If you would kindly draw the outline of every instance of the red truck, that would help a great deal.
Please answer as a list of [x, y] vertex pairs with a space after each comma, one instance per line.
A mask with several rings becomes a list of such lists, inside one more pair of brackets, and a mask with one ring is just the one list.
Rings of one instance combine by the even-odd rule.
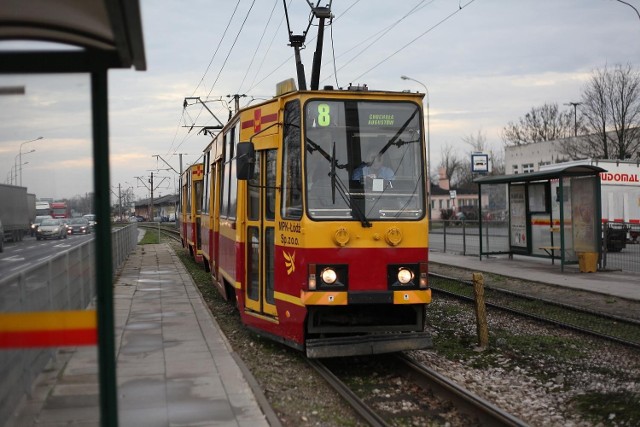
[[70, 218], [70, 212], [66, 202], [52, 202], [50, 205], [51, 210], [51, 214], [53, 218]]

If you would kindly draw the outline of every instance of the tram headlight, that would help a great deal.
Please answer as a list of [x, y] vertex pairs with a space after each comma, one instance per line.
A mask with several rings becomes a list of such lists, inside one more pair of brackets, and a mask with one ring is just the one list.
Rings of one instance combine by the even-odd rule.
[[348, 289], [348, 266], [341, 264], [309, 264], [307, 284], [307, 290], [312, 291], [318, 290], [319, 291], [325, 290], [338, 291], [342, 291]]
[[398, 282], [402, 284], [406, 284], [410, 283], [413, 279], [414, 275], [412, 271], [406, 268], [400, 268], [398, 271], [397, 276]]
[[421, 271], [421, 263], [404, 263], [402, 264], [391, 264], [387, 265], [387, 282], [390, 289], [395, 289], [402, 288], [403, 290], [412, 289], [419, 289], [420, 285]]
[[332, 268], [331, 267], [327, 267], [321, 272], [321, 276], [322, 280], [325, 284], [331, 285], [335, 283], [337, 279], [337, 275], [336, 271]]

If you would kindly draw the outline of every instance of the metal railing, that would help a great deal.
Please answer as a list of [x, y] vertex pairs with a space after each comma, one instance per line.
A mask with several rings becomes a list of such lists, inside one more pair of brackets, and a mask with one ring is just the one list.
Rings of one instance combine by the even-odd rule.
[[609, 270], [619, 270], [631, 272], [640, 272], [640, 224], [634, 223], [608, 222], [603, 224], [602, 268]]
[[[37, 264], [0, 279], [0, 291], [3, 295], [0, 299], [0, 313], [56, 311], [85, 309], [93, 302], [96, 292], [95, 250], [96, 240], [92, 239], [84, 243], [55, 255]], [[56, 355], [58, 348], [35, 348], [30, 349], [0, 350], [0, 420], [9, 420], [15, 409], [24, 395], [31, 396], [33, 382]], [[112, 257], [115, 272], [122, 265], [137, 244], [137, 227], [135, 223], [112, 231]]]
[[[480, 255], [480, 245], [479, 220], [431, 220], [429, 236], [429, 244], [430, 248], [440, 251], [465, 255]], [[509, 252], [508, 221], [489, 221], [487, 220], [482, 222], [482, 249], [484, 253], [491, 252]]]
[[[628, 272], [640, 272], [640, 224], [630, 223], [603, 223], [603, 244], [601, 264], [601, 268], [609, 270], [620, 270]], [[480, 254], [479, 220], [432, 220], [430, 225], [429, 244], [431, 249], [443, 252], [474, 256]], [[509, 230], [507, 221], [482, 221], [482, 253], [509, 253]]]

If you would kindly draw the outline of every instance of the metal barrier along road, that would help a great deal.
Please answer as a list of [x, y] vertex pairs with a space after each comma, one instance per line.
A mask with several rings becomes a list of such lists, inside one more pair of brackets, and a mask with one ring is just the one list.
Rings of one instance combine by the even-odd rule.
[[[51, 333], [54, 328], [51, 324], [80, 323], [93, 324], [96, 317], [82, 312], [93, 303], [96, 292], [95, 250], [96, 240], [92, 239], [75, 247], [59, 253], [40, 263], [0, 279], [0, 379], [0, 425], [10, 418], [23, 396], [31, 396], [33, 382], [57, 352], [58, 347], [46, 345], [47, 334], [39, 333], [44, 330]], [[137, 227], [135, 223], [112, 231], [112, 244], [114, 271], [122, 265], [137, 244]], [[72, 326], [65, 331], [73, 342], [84, 339], [82, 330], [74, 330]], [[12, 340], [19, 340], [20, 345], [12, 345]], [[90, 333], [95, 334], [95, 327]], [[58, 337], [57, 341], [65, 339]]]

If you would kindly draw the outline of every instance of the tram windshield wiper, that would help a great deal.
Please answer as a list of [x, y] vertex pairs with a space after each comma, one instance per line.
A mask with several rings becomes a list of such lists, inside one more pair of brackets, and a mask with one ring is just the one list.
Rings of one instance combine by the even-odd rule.
[[337, 188], [339, 194], [345, 203], [352, 208], [352, 211], [360, 222], [363, 227], [368, 228], [372, 226], [364, 213], [357, 204], [352, 202], [348, 193], [347, 188], [336, 172], [336, 167], [337, 163], [336, 156], [335, 141], [332, 145], [331, 164], [330, 174], [331, 180], [332, 203], [335, 204], [335, 193]]

